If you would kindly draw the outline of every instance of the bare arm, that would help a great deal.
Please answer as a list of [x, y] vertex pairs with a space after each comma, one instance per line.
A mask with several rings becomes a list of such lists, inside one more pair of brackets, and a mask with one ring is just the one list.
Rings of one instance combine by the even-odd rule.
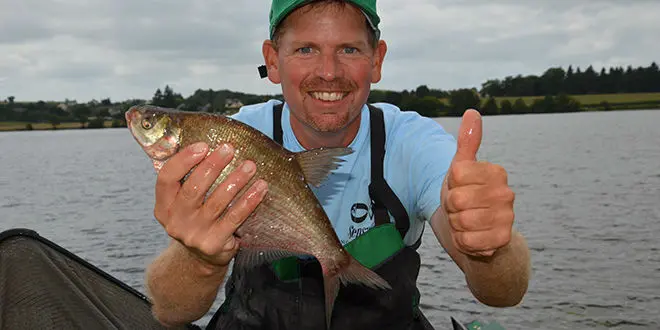
[[465, 275], [468, 286], [475, 297], [484, 304], [495, 307], [506, 307], [513, 306], [521, 302], [527, 290], [530, 274], [530, 255], [526, 241], [521, 234], [513, 230], [508, 244], [496, 250], [492, 256], [471, 256], [458, 251], [450, 235], [450, 227], [445, 214], [440, 207], [433, 216], [431, 224], [435, 234], [441, 244]]
[[441, 205], [434, 213], [431, 220], [431, 225], [438, 240], [465, 275], [468, 286], [475, 297], [485, 304], [498, 307], [514, 306], [521, 301], [527, 290], [530, 273], [530, 254], [525, 240], [522, 235], [513, 229], [515, 195], [508, 184], [507, 172], [501, 166], [487, 162], [478, 161], [476, 156], [482, 139], [482, 122], [480, 114], [475, 111], [466, 111], [459, 129], [456, 154], [447, 172], [441, 191]]
[[175, 239], [170, 244], [163, 252], [147, 269], [146, 280], [148, 293], [154, 303], [153, 312], [155, 318], [165, 325], [171, 326], [188, 323], [201, 318], [209, 310], [215, 299], [226, 274], [228, 266], [214, 266], [202, 261], [191, 253]]
[[[219, 149], [206, 156], [208, 147], [196, 150], [191, 147], [181, 151], [166, 163], [159, 173], [156, 185], [156, 199], [154, 215], [173, 240], [161, 255], [147, 268], [146, 281], [149, 295], [153, 305], [152, 310], [156, 320], [168, 326], [181, 325], [199, 319], [209, 310], [224, 279], [229, 264], [239, 248], [239, 243], [233, 234], [262, 200], [267, 191], [267, 184], [259, 179], [238, 198], [236, 194], [245, 187], [257, 169], [252, 161], [245, 161], [245, 166], [234, 171], [206, 198], [209, 188], [233, 157], [233, 148]], [[197, 164], [199, 164], [182, 185], [179, 181]]]

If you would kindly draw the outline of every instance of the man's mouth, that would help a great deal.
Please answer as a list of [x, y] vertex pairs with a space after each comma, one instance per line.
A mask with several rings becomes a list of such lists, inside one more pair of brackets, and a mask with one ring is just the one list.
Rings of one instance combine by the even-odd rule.
[[315, 99], [328, 102], [333, 102], [342, 100], [347, 94], [348, 96], [348, 92], [310, 92], [309, 94]]

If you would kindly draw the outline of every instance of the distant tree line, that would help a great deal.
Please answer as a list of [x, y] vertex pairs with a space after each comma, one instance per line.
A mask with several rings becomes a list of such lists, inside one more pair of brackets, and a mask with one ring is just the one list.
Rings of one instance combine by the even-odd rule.
[[581, 104], [574, 98], [562, 93], [556, 96], [550, 95], [533, 100], [529, 104], [521, 98], [511, 101], [507, 99], [499, 101], [494, 97], [482, 98], [476, 89], [460, 89], [449, 91], [444, 91], [429, 89], [425, 84], [411, 91], [405, 90], [401, 92], [374, 90], [370, 95], [369, 102], [383, 102], [395, 104], [404, 110], [413, 110], [424, 116], [430, 117], [453, 116], [461, 116], [467, 108], [477, 109], [485, 115], [543, 113], [576, 112], [581, 110]]
[[550, 68], [541, 75], [515, 76], [508, 76], [503, 79], [489, 80], [482, 84], [480, 93], [485, 96], [499, 97], [504, 96], [534, 96], [557, 95], [563, 93], [570, 95], [623, 93], [639, 93], [660, 92], [660, 72], [657, 63], [653, 62], [647, 67], [635, 67], [629, 66], [625, 69], [621, 67], [611, 67], [607, 71], [604, 67], [597, 73], [590, 64], [583, 72], [578, 66], [575, 70], [571, 65], [566, 71], [560, 67]]
[[[424, 84], [413, 89], [400, 91], [382, 90], [372, 90], [368, 102], [387, 102], [406, 110], [416, 111], [427, 117], [459, 116], [468, 108], [475, 108], [485, 115], [566, 112], [589, 110], [634, 109], [660, 108], [660, 97], [650, 101], [609, 103], [601, 100], [593, 104], [580, 104], [577, 97], [590, 94], [660, 93], [660, 71], [654, 61], [649, 67], [613, 67], [608, 70], [602, 69], [599, 74], [590, 65], [584, 72], [578, 67], [574, 70], [570, 65], [567, 70], [560, 68], [550, 68], [541, 75], [513, 76], [483, 82], [480, 91], [475, 88], [465, 88], [453, 90], [432, 89]], [[109, 98], [80, 103], [75, 100], [26, 102], [17, 102], [14, 96], [8, 96], [4, 101], [0, 101], [0, 121], [41, 122], [51, 123], [54, 129], [62, 122], [79, 122], [81, 128], [100, 128], [110, 121], [113, 128], [125, 126], [124, 113], [130, 106], [146, 103], [183, 110], [230, 114], [238, 110], [240, 106], [262, 102], [272, 99], [282, 99], [282, 95], [258, 95], [227, 90], [199, 89], [186, 98], [167, 85], [162, 90], [158, 88], [149, 100], [134, 99], [113, 103]]]
[[147, 102], [151, 104], [163, 107], [172, 108], [188, 111], [199, 111], [215, 113], [226, 113], [234, 110], [232, 104], [242, 104], [244, 105], [264, 102], [270, 99], [281, 99], [283, 95], [258, 95], [232, 91], [226, 89], [217, 91], [210, 89], [204, 90], [200, 89], [196, 90], [193, 94], [186, 98], [180, 94], [174, 92], [170, 86], [165, 86], [164, 90], [157, 89], [152, 98]]

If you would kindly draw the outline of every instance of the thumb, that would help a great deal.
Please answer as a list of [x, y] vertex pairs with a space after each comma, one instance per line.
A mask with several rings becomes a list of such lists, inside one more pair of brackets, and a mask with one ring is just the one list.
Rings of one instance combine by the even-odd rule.
[[454, 158], [454, 162], [459, 161], [476, 161], [476, 156], [482, 140], [482, 119], [480, 114], [477, 110], [469, 109], [463, 115], [461, 124], [458, 131], [457, 146], [457, 150]]

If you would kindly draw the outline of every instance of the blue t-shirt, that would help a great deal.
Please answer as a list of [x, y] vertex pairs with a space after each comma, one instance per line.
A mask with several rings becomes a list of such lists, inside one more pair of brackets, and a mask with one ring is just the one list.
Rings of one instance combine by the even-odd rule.
[[[383, 169], [385, 180], [401, 201], [408, 213], [410, 221], [410, 228], [404, 240], [407, 245], [413, 245], [422, 233], [425, 224], [440, 205], [440, 193], [444, 177], [449, 167], [456, 150], [456, 139], [432, 119], [420, 116], [417, 112], [401, 111], [398, 107], [384, 103], [372, 104], [382, 109], [385, 123], [386, 139]], [[366, 105], [362, 108], [360, 128], [357, 135], [350, 145], [353, 150], [352, 154], [342, 157], [345, 161], [318, 188], [310, 186], [325, 210], [342, 244], [346, 244], [374, 226], [374, 217], [368, 190], [371, 178], [370, 165], [371, 161], [370, 148], [370, 113]], [[272, 107], [281, 101], [271, 100], [267, 102], [245, 106], [231, 117], [254, 127], [271, 138], [273, 138], [273, 114]], [[282, 113], [283, 144], [286, 149], [296, 152], [305, 150], [297, 140], [291, 128], [289, 106], [285, 103]]]

